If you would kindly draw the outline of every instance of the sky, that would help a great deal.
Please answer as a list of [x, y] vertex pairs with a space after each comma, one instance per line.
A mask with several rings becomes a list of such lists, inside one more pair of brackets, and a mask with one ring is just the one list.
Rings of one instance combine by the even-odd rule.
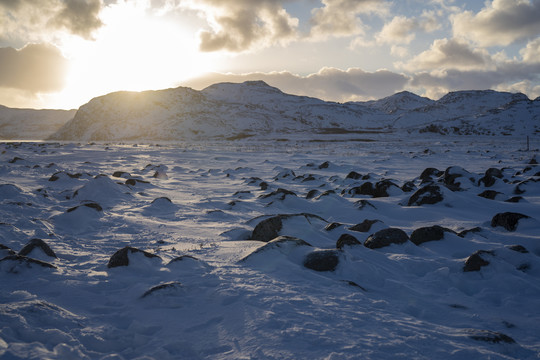
[[94, 97], [121, 90], [137, 91], [185, 86], [200, 89], [218, 82], [240, 82], [248, 80], [263, 80], [285, 92], [341, 102], [377, 99], [405, 90], [434, 99], [456, 90], [490, 89], [524, 93], [532, 100], [540, 95], [540, 0], [423, 0], [63, 0], [0, 0], [0, 104], [10, 107], [29, 108], [77, 108]]

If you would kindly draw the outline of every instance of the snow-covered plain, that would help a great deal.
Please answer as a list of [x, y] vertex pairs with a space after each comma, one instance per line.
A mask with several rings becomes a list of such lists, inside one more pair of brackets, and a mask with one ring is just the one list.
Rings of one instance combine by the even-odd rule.
[[[533, 164], [537, 151], [524, 151], [524, 138], [431, 136], [420, 139], [387, 139], [378, 134], [374, 141], [323, 141], [293, 140], [277, 142], [249, 141], [154, 145], [110, 144], [0, 143], [0, 268], [0, 358], [7, 359], [412, 359], [535, 359], [540, 357], [540, 220], [540, 166]], [[435, 225], [447, 228], [442, 239], [416, 245], [411, 241], [373, 249], [362, 245], [371, 234], [386, 228], [400, 228], [410, 237], [416, 229]], [[418, 205], [410, 200], [416, 190], [429, 185], [438, 185], [443, 197], [438, 203]], [[491, 223], [495, 215], [507, 212], [524, 214], [511, 231]], [[147, 252], [125, 250], [130, 264], [120, 267], [112, 254], [127, 246]], [[345, 233], [363, 243], [336, 250], [336, 241]], [[38, 247], [22, 249], [33, 239], [43, 239], [57, 257]], [[393, 182], [380, 182], [381, 197], [359, 194], [385, 178]], [[366, 233], [349, 229], [365, 220], [376, 220]], [[446, 174], [419, 177], [426, 168], [448, 169]], [[471, 256], [480, 263], [475, 271], [463, 271], [467, 259]], [[287, 235], [269, 243], [260, 240]], [[530, 146], [539, 147], [536, 136]]]

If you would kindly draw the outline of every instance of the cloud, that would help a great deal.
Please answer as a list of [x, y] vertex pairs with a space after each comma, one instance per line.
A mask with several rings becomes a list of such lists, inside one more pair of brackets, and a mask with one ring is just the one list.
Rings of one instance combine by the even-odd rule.
[[536, 63], [540, 62], [540, 38], [538, 38], [534, 40], [529, 42], [520, 52], [524, 62], [529, 63]]
[[379, 34], [375, 35], [379, 43], [402, 44], [409, 44], [415, 37], [417, 32], [431, 32], [438, 29], [440, 25], [436, 18], [435, 14], [432, 12], [423, 12], [421, 19], [413, 18], [408, 18], [404, 16], [395, 16], [389, 23], [385, 24]]
[[315, 97], [327, 100], [340, 102], [366, 100], [385, 97], [403, 89], [409, 80], [407, 76], [389, 71], [383, 70], [372, 72], [367, 72], [357, 68], [342, 70], [334, 68], [323, 68], [319, 72], [303, 76], [293, 74], [289, 72], [254, 73], [244, 74], [209, 74], [184, 82], [183, 85], [197, 89], [201, 89], [217, 82], [241, 82], [251, 80], [262, 80], [288, 93]]
[[484, 69], [489, 68], [493, 66], [491, 58], [488, 52], [482, 49], [473, 49], [466, 42], [456, 39], [437, 39], [432, 44], [429, 50], [427, 50], [417, 55], [406, 64], [400, 66], [410, 71], [457, 69], [461, 70]]
[[388, 13], [389, 5], [386, 1], [378, 0], [322, 0], [323, 7], [312, 9], [311, 28], [311, 35], [316, 38], [324, 38], [330, 36], [349, 36], [363, 34], [365, 30], [363, 25], [359, 18], [360, 14], [374, 14], [383, 15]]
[[299, 20], [293, 17], [284, 9], [280, 0], [262, 0], [258, 1], [244, 0], [233, 1], [229, 0], [192, 0], [181, 3], [183, 7], [197, 10], [206, 18], [211, 28], [200, 31], [200, 50], [204, 52], [222, 51], [239, 52], [250, 50], [255, 48], [277, 44], [284, 44], [296, 38]]
[[42, 39], [47, 30], [66, 30], [70, 33], [88, 39], [92, 39], [92, 33], [103, 25], [99, 18], [99, 14], [102, 8], [102, 4], [101, 0], [42, 0], [38, 1], [32, 0], [0, 0], [0, 37], [9, 38], [13, 39], [19, 37], [24, 38], [24, 42], [35, 40]]
[[4, 48], [0, 48], [0, 87], [17, 89], [26, 91], [31, 93], [50, 92], [55, 92], [63, 89], [68, 62], [56, 47], [44, 44], [30, 44], [19, 50], [10, 47]]
[[454, 36], [466, 38], [471, 40], [482, 46], [508, 45], [521, 40], [537, 37], [540, 33], [540, 1], [536, 0], [531, 1], [527, 0], [494, 0], [486, 3], [485, 7], [479, 12], [475, 14], [470, 11], [452, 15], [451, 20], [453, 27]]

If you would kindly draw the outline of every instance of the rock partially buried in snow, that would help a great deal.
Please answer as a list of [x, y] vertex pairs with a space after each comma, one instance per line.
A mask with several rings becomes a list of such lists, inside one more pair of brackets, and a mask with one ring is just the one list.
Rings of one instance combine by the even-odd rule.
[[307, 255], [303, 263], [304, 267], [317, 271], [323, 272], [330, 271], [334, 271], [339, 264], [340, 256], [340, 252], [336, 250], [319, 250], [311, 252]]
[[46, 255], [53, 258], [57, 258], [56, 254], [54, 252], [43, 240], [35, 238], [36, 239], [32, 239], [20, 250], [18, 254], [22, 256], [26, 256], [30, 254], [31, 252], [35, 250], [40, 250]]
[[366, 232], [370, 231], [370, 230], [374, 224], [381, 222], [382, 223], [381, 221], [376, 219], [372, 220], [368, 219], [366, 219], [361, 223], [357, 224], [349, 228], [349, 230], [353, 231], [362, 232]]
[[56, 269], [56, 266], [46, 262], [39, 260], [20, 255], [10, 255], [0, 259], [0, 269], [1, 269], [7, 272], [16, 274], [20, 272], [23, 268], [31, 268], [34, 266], [38, 266], [44, 268]]
[[403, 230], [396, 228], [387, 228], [379, 231], [369, 236], [364, 243], [365, 247], [372, 249], [380, 248], [388, 246], [392, 244], [402, 244], [408, 241], [410, 239], [407, 235]]
[[95, 202], [86, 202], [82, 204], [68, 209], [66, 212], [69, 213], [74, 211], [78, 209], [83, 206], [89, 208], [93, 209], [99, 212], [102, 212], [103, 210], [102, 206]]
[[341, 249], [345, 246], [353, 246], [362, 245], [362, 243], [353, 236], [349, 234], [342, 234], [336, 243], [336, 247], [337, 249]]
[[154, 254], [141, 250], [132, 247], [126, 246], [113, 254], [110, 259], [107, 265], [108, 268], [111, 268], [123, 266], [127, 266], [130, 264], [130, 260], [129, 255], [138, 253], [143, 255], [148, 258], [155, 259], [161, 259], [160, 257]]
[[166, 293], [170, 294], [172, 292], [170, 291], [175, 292], [183, 286], [180, 282], [172, 281], [173, 282], [169, 282], [157, 285], [151, 288], [144, 293], [141, 297], [141, 298], [145, 298], [149, 296], [154, 294], [159, 293], [161, 294]]
[[526, 218], [531, 218], [528, 216], [523, 214], [510, 212], [503, 213], [499, 213], [494, 216], [491, 221], [491, 226], [494, 227], [500, 226], [504, 228], [509, 231], [515, 231], [520, 220]]
[[253, 252], [240, 260], [240, 262], [245, 262], [262, 254], [276, 250], [284, 255], [288, 255], [296, 249], [302, 247], [312, 247], [310, 244], [303, 240], [298, 238], [287, 236], [280, 236], [270, 241]]
[[438, 224], [434, 226], [426, 227], [419, 228], [413, 231], [410, 237], [410, 239], [415, 245], [419, 245], [425, 242], [440, 240], [444, 238], [445, 233], [452, 233], [457, 235], [453, 230], [439, 226]]
[[283, 220], [284, 220], [296, 217], [303, 217], [309, 221], [310, 218], [315, 218], [324, 222], [327, 221], [318, 216], [313, 214], [302, 213], [300, 214], [282, 214], [271, 217], [261, 221], [255, 226], [250, 239], [254, 240], [267, 242], [279, 236], [281, 231], [283, 227]]
[[427, 204], [430, 205], [438, 203], [444, 200], [443, 193], [440, 186], [436, 185], [428, 185], [421, 188], [411, 195], [408, 202], [408, 206], [419, 206]]
[[504, 343], [511, 344], [515, 343], [515, 340], [509, 336], [502, 333], [488, 330], [484, 330], [470, 329], [469, 332], [469, 337], [474, 340], [487, 342], [492, 343]]
[[493, 252], [490, 251], [480, 250], [478, 251], [477, 251], [467, 258], [464, 265], [463, 270], [465, 272], [479, 271], [481, 268], [490, 264], [491, 263], [484, 258], [487, 255], [492, 255], [493, 257]]

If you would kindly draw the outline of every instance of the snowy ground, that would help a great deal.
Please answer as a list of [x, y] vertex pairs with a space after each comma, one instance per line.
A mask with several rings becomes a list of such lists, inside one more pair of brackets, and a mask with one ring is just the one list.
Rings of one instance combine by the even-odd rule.
[[[521, 151], [525, 144], [512, 138], [442, 137], [419, 141], [331, 142], [289, 141], [167, 145], [139, 145], [15, 143], [0, 144], [0, 245], [0, 312], [0, 359], [50, 358], [55, 359], [401, 359], [535, 359], [540, 357], [540, 220], [540, 167], [529, 163], [537, 153]], [[443, 239], [415, 245], [412, 241], [375, 249], [356, 244], [333, 252], [342, 233], [352, 235], [362, 244], [372, 234], [384, 228], [400, 228], [410, 237], [415, 229], [438, 225], [456, 232], [445, 232]], [[418, 176], [429, 166], [443, 171], [452, 165], [459, 189], [442, 186], [442, 177], [433, 176], [434, 184], [440, 184], [444, 199], [436, 204], [407, 205], [414, 192], [424, 186]], [[252, 230], [264, 220], [278, 214], [295, 214], [281, 217], [278, 234], [303, 239], [307, 244], [286, 238], [268, 244], [253, 239]], [[392, 179], [387, 198], [356, 194], [354, 189], [369, 181], [374, 184], [383, 179]], [[303, 266], [312, 253], [327, 255], [338, 263], [333, 271], [316, 271]], [[490, 224], [494, 215], [506, 212], [525, 214], [513, 231]], [[148, 252], [128, 252], [129, 266], [108, 267], [110, 256], [127, 245]], [[37, 247], [23, 257], [14, 255], [32, 239], [42, 239], [55, 252], [56, 259]], [[487, 262], [476, 271], [463, 271], [467, 258], [480, 249], [476, 256]], [[503, 170], [489, 187], [481, 180], [489, 167]], [[366, 233], [349, 228], [366, 220], [377, 220]], [[477, 196], [486, 190], [497, 191], [493, 200]], [[346, 178], [353, 171], [370, 178]], [[409, 181], [415, 182], [407, 192], [399, 188]], [[324, 229], [332, 222], [341, 223], [331, 230]], [[505, 201], [519, 195], [518, 203]]]

